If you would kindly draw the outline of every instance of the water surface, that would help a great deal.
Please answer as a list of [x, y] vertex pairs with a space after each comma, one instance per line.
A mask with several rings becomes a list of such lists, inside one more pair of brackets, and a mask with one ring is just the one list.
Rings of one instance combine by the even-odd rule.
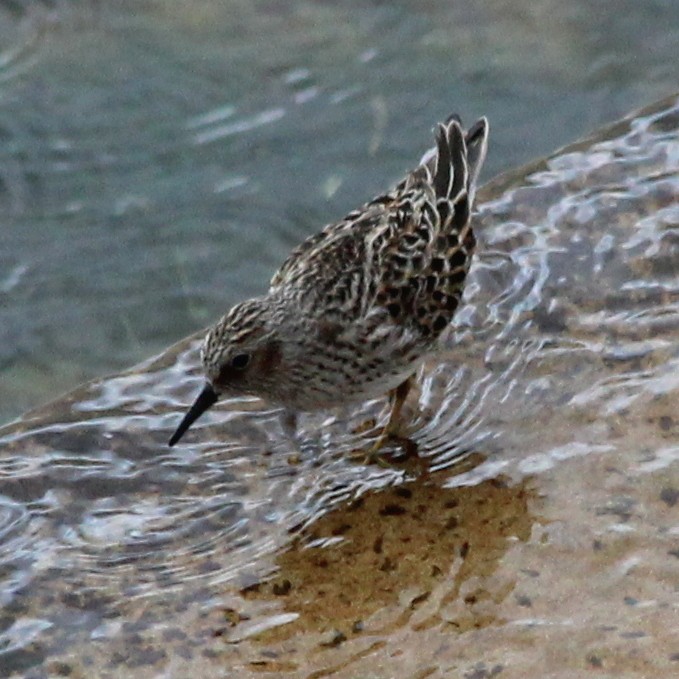
[[189, 339], [128, 372], [93, 382], [0, 430], [0, 593], [0, 657], [6, 672], [21, 676], [156, 676], [425, 677], [571, 677], [600, 670], [614, 676], [672, 676], [677, 667], [679, 454], [677, 408], [679, 383], [679, 100], [675, 96], [523, 169], [497, 178], [480, 193], [476, 232], [480, 242], [462, 307], [441, 350], [422, 370], [411, 407], [411, 436], [420, 456], [385, 469], [360, 459], [376, 433], [360, 425], [381, 415], [382, 401], [301, 417], [300, 446], [287, 437], [276, 412], [255, 399], [223, 402], [197, 423], [178, 447], [169, 450], [166, 441], [200, 384], [196, 339]]
[[255, 2], [240, 0], [61, 2], [35, 0], [0, 5], [0, 421], [4, 422], [88, 379], [129, 367], [208, 324], [236, 300], [259, 292], [293, 245], [396, 181], [430, 144], [433, 124], [457, 109], [467, 121], [488, 114], [493, 127], [485, 178], [554, 149], [609, 121], [678, 90], [679, 4], [673, 0], [619, 0], [607, 6], [587, 1], [523, 0], [464, 3], [435, 0], [424, 2]]

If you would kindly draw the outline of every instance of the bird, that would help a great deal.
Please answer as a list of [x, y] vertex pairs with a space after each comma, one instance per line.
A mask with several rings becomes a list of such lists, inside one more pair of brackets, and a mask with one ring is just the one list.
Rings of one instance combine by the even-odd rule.
[[200, 353], [206, 382], [169, 441], [173, 447], [204, 412], [225, 396], [248, 395], [259, 397], [291, 414], [326, 409], [389, 394], [389, 416], [374, 449], [378, 448], [401, 428], [401, 412], [416, 372], [427, 357], [436, 351], [439, 336], [449, 324], [460, 302], [476, 243], [471, 221], [478, 177], [487, 153], [489, 123], [484, 116], [465, 131], [459, 116], [454, 114], [435, 128], [435, 146], [425, 153], [417, 167], [395, 186], [299, 244], [272, 277], [268, 293], [236, 304], [207, 332]]

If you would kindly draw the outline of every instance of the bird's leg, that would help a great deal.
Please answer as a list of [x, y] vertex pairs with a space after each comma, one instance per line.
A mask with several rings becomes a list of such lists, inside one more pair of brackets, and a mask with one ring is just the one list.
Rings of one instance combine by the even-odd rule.
[[403, 407], [410, 390], [414, 383], [415, 378], [411, 375], [394, 389], [388, 391], [389, 401], [389, 418], [376, 441], [367, 452], [356, 451], [356, 455], [352, 456], [355, 460], [360, 460], [365, 464], [375, 464], [387, 468], [393, 468], [393, 464], [383, 456], [379, 454], [380, 449], [389, 441], [397, 441], [401, 446], [406, 458], [418, 457], [417, 445], [412, 441], [403, 435], [401, 427], [401, 415]]
[[390, 438], [401, 438], [400, 433], [400, 426], [401, 414], [403, 406], [413, 383], [413, 376], [409, 376], [400, 384], [396, 388], [389, 391], [390, 414], [387, 423], [372, 449], [373, 454], [380, 450]]
[[292, 450], [289, 451], [288, 458], [288, 464], [298, 464], [302, 458], [302, 442], [298, 427], [298, 416], [296, 411], [286, 409], [282, 411], [279, 420], [285, 437], [292, 446]]
[[298, 416], [296, 411], [286, 409], [281, 413], [280, 420], [284, 433], [293, 441], [297, 442], [298, 426]]

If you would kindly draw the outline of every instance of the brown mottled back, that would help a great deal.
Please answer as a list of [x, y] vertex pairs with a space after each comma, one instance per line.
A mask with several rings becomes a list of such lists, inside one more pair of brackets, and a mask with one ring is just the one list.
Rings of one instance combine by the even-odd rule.
[[[384, 308], [395, 323], [410, 327], [425, 340], [435, 338], [449, 323], [459, 303], [475, 244], [470, 222], [470, 214], [479, 170], [485, 156], [487, 137], [487, 122], [483, 118], [463, 134], [458, 117], [453, 117], [437, 128], [437, 146], [424, 156], [422, 164], [391, 191], [373, 200], [304, 242], [294, 251], [272, 280], [272, 290], [290, 286], [315, 298], [329, 317], [362, 316], [378, 307]], [[313, 274], [313, 284], [302, 279]]]

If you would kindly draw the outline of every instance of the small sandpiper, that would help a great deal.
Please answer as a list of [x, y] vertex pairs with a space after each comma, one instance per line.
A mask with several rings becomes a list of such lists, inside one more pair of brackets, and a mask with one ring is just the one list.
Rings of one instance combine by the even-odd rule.
[[476, 242], [470, 220], [478, 176], [487, 151], [488, 123], [483, 117], [464, 132], [459, 117], [453, 116], [436, 128], [436, 146], [424, 155], [419, 166], [389, 192], [382, 194], [300, 244], [272, 278], [268, 294], [236, 304], [207, 334], [200, 352], [207, 382], [168, 443], [174, 446], [193, 423], [222, 396], [249, 394], [259, 397], [292, 413], [329, 408], [390, 393], [390, 417], [375, 447], [398, 432], [402, 407], [414, 374], [427, 356], [436, 349], [437, 339], [452, 318], [459, 303]]

